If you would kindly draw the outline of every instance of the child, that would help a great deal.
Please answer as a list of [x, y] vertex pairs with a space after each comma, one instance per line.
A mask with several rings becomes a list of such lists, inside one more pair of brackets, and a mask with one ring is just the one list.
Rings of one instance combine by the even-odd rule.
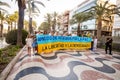
[[33, 40], [31, 35], [29, 33], [26, 39], [26, 44], [28, 52], [28, 55], [31, 56], [31, 52]]

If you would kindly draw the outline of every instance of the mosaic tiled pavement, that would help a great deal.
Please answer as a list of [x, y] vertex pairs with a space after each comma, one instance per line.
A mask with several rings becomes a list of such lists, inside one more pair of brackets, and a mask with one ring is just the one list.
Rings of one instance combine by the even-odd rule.
[[114, 54], [112, 56], [104, 53], [105, 52], [98, 49], [98, 50], [94, 52], [90, 51], [73, 51], [63, 50], [54, 52], [50, 54], [42, 54], [40, 55], [36, 54], [30, 57], [27, 53], [25, 48], [21, 56], [11, 71], [8, 77], [7, 76], [7, 80], [120, 80], [120, 55]]

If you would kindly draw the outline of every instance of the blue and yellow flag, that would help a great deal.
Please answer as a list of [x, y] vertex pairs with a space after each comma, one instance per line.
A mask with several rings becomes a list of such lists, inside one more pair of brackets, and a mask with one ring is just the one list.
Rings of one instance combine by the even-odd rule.
[[43, 35], [37, 35], [37, 37], [38, 51], [39, 55], [41, 52], [50, 52], [55, 50], [66, 49], [80, 50], [89, 49], [91, 46], [91, 38], [87, 37], [83, 37], [73, 36], [57, 36]]

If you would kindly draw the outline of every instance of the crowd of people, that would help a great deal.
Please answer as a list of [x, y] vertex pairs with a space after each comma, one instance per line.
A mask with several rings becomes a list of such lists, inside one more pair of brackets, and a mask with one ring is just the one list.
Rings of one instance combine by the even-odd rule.
[[48, 33], [45, 31], [37, 31], [39, 32], [35, 32], [34, 36], [33, 34], [28, 34], [27, 38], [26, 39], [26, 43], [28, 55], [31, 56], [32, 53], [36, 53], [37, 49], [36, 35], [45, 35], [58, 36], [77, 36], [77, 33], [76, 32], [71, 35], [72, 34], [68, 34], [68, 32], [63, 33], [65, 34], [60, 34], [62, 33], [52, 31]]
[[[70, 34], [67, 32], [63, 33], [65, 34], [60, 34], [62, 33], [52, 31], [48, 33], [45, 31], [38, 31], [37, 33], [36, 31], [34, 35], [32, 34], [33, 35], [29, 34], [28, 35], [26, 39], [26, 44], [28, 52], [28, 55], [31, 56], [31, 53], [36, 53], [37, 49], [36, 35], [45, 35], [58, 36], [77, 36], [77, 32], [72, 32], [74, 33]], [[105, 45], [105, 49], [106, 55], [108, 50], [109, 50], [109, 53], [111, 56], [112, 52], [111, 54], [112, 48], [112, 39], [111, 38], [107, 38]], [[97, 50], [97, 46], [98, 40], [96, 36], [92, 37], [90, 38], [92, 38], [91, 45], [91, 49], [92, 51], [96, 51]], [[82, 37], [86, 36], [88, 35], [82, 35]]]

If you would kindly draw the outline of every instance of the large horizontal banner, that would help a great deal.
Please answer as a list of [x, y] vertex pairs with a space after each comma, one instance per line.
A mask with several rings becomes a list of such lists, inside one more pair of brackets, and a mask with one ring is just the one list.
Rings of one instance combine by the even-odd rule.
[[78, 50], [89, 49], [91, 46], [91, 38], [85, 37], [71, 36], [57, 36], [43, 35], [37, 35], [37, 39], [38, 49], [38, 53], [45, 52], [50, 52], [55, 50], [64, 49], [69, 49]]

